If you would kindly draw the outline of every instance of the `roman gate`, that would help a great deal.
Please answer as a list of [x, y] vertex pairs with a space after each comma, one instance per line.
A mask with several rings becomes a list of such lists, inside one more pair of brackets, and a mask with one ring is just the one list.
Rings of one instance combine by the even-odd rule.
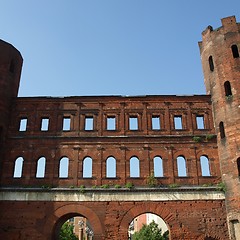
[[[177, 96], [173, 95], [143, 96], [116, 96], [36, 97], [17, 97], [21, 72], [22, 60], [21, 54], [9, 43], [0, 40], [0, 155], [1, 161], [0, 216], [0, 239], [18, 239], [49, 240], [58, 239], [61, 226], [68, 219], [77, 216], [86, 218], [92, 227], [94, 240], [104, 240], [109, 239], [124, 240], [129, 238], [129, 226], [133, 219], [144, 213], [153, 213], [162, 218], [166, 224], [170, 233], [170, 239], [229, 239], [228, 221], [225, 200], [225, 183], [222, 183], [221, 168], [218, 143], [221, 131], [215, 127], [211, 95]], [[214, 63], [208, 60], [210, 65]]]

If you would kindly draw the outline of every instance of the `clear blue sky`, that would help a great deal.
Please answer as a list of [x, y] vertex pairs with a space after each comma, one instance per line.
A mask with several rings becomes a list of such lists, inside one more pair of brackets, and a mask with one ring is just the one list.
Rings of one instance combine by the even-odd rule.
[[22, 54], [24, 61], [19, 96], [70, 96], [93, 95], [134, 95], [165, 94], [205, 94], [198, 44], [201, 39], [201, 33], [209, 24], [216, 28], [221, 25], [221, 18], [233, 15], [240, 21], [240, 0], [204, 0], [200, 1], [186, 0], [74, 0], [0, 0], [0, 38], [13, 44]]

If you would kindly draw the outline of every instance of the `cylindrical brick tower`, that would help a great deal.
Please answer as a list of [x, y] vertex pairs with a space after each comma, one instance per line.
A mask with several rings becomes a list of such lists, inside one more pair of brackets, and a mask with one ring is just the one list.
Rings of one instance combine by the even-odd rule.
[[207, 94], [211, 94], [214, 123], [218, 138], [218, 149], [223, 183], [226, 187], [226, 203], [229, 232], [232, 239], [240, 239], [240, 24], [236, 22], [236, 18], [233, 16], [222, 19], [222, 26], [214, 30], [210, 25], [202, 34], [202, 42], [199, 42], [200, 51]]
[[5, 137], [7, 132], [9, 120], [9, 116], [11, 109], [12, 98], [17, 97], [19, 86], [20, 79], [23, 60], [21, 55], [19, 51], [10, 44], [1, 40], [0, 41], [0, 165], [3, 158], [2, 153], [3, 155], [3, 151]]

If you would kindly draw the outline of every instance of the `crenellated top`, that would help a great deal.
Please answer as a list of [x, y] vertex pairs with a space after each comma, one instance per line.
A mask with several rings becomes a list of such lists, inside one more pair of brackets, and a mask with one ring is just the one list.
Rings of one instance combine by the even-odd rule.
[[213, 29], [213, 27], [209, 25], [202, 33], [202, 41], [201, 41], [198, 43], [199, 45], [200, 51], [202, 54], [202, 46], [203, 42], [206, 46], [206, 43], [217, 37], [217, 35], [223, 35], [233, 33], [240, 33], [240, 23], [237, 23], [236, 21], [236, 17], [235, 16], [231, 16], [221, 19], [222, 25], [222, 26], [216, 29]]

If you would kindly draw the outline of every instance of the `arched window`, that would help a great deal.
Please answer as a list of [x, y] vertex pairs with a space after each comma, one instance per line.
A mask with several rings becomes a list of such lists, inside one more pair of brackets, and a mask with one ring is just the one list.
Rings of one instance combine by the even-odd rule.
[[237, 161], [238, 175], [240, 178], [240, 158], [238, 158]]
[[113, 157], [108, 157], [106, 161], [106, 177], [109, 178], [116, 178], [116, 159]]
[[38, 159], [37, 164], [36, 178], [44, 178], [45, 174], [46, 158], [44, 157], [42, 157]]
[[136, 157], [131, 157], [130, 162], [130, 177], [140, 177], [140, 163], [138, 158]]
[[84, 157], [83, 164], [83, 178], [92, 178], [92, 158], [88, 157], [86, 157], [85, 159]]
[[68, 178], [69, 163], [69, 159], [66, 157], [64, 157], [60, 159], [59, 168], [59, 178]]
[[163, 162], [161, 157], [157, 156], [156, 157], [155, 156], [153, 160], [154, 164], [154, 177], [161, 177], [165, 176], [163, 174]]
[[224, 83], [225, 95], [226, 96], [232, 96], [231, 85], [229, 81], [227, 81]]
[[18, 157], [15, 161], [14, 171], [13, 178], [21, 178], [22, 176], [23, 165], [24, 159], [22, 157]]
[[209, 59], [209, 65], [210, 71], [214, 71], [214, 65], [212, 56], [209, 56], [209, 57], [208, 61]]
[[239, 53], [237, 45], [233, 45], [231, 46], [233, 57], [234, 58], [239, 58]]
[[184, 157], [182, 156], [178, 156], [177, 158], [177, 162], [178, 176], [181, 177], [186, 177], [187, 175], [186, 161]]
[[201, 156], [200, 159], [201, 170], [202, 176], [211, 176], [210, 171], [209, 159], [205, 156]]
[[224, 123], [221, 121], [219, 124], [220, 137], [221, 139], [225, 138], [225, 134]]

